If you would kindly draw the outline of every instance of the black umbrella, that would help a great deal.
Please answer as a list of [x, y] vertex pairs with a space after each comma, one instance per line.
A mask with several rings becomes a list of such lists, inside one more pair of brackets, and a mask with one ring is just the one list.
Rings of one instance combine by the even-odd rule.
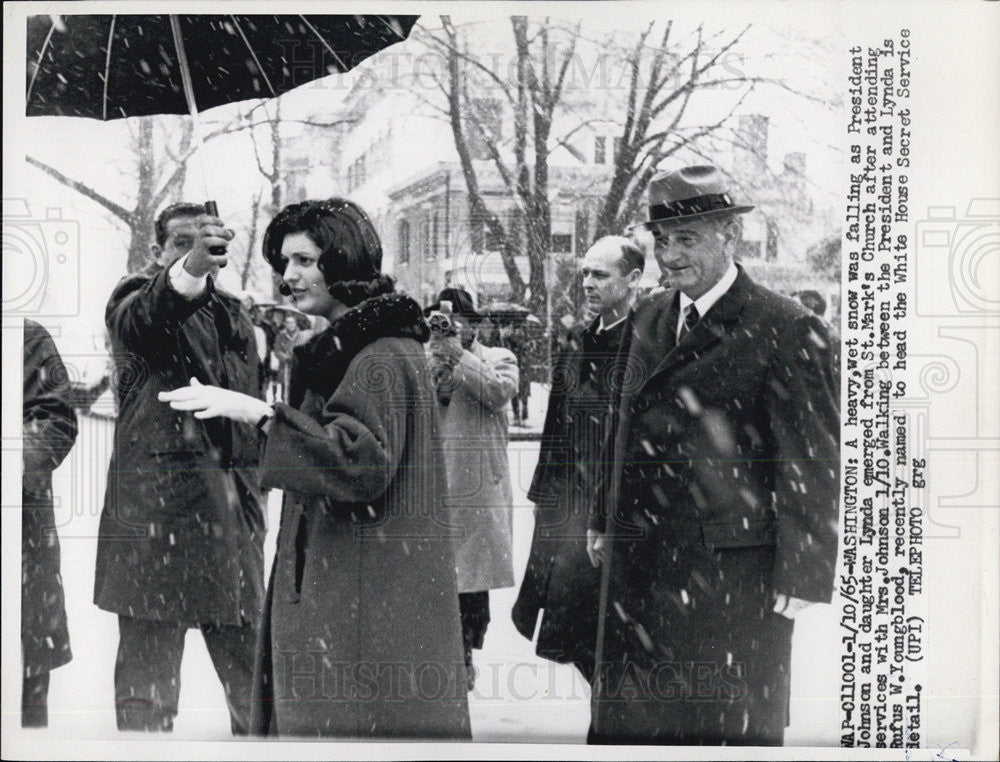
[[[327, 74], [346, 71], [380, 50], [407, 37], [418, 16], [352, 15], [70, 15], [62, 16], [32, 16], [27, 19], [27, 77], [26, 114], [88, 117], [102, 120], [159, 114], [191, 114], [197, 146], [202, 144], [199, 110], [239, 101], [274, 97]], [[214, 201], [207, 201], [206, 210], [218, 216]]]
[[[348, 70], [375, 53], [407, 37], [418, 16], [347, 15], [114, 15], [31, 16], [27, 20], [27, 85], [26, 114], [88, 117], [102, 120], [158, 114], [184, 114], [242, 100], [274, 97], [318, 78]], [[184, 84], [190, 78], [190, 94]]]

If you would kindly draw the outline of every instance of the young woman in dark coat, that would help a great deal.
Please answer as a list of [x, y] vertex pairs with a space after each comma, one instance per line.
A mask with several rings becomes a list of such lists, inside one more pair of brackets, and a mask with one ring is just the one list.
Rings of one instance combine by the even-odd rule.
[[252, 729], [259, 734], [367, 737], [468, 739], [470, 735], [451, 523], [445, 509], [445, 475], [438, 434], [434, 394], [422, 345], [430, 335], [419, 305], [408, 296], [393, 293], [393, 279], [381, 274], [381, 244], [367, 215], [351, 201], [334, 199], [288, 205], [269, 225], [264, 240], [264, 257], [283, 277], [284, 287], [301, 311], [329, 319], [330, 327], [296, 350], [288, 404], [270, 404], [229, 390], [194, 385], [163, 394], [161, 399], [203, 418], [222, 416], [259, 425], [268, 435], [262, 463], [262, 485], [285, 491], [276, 555], [262, 618]]

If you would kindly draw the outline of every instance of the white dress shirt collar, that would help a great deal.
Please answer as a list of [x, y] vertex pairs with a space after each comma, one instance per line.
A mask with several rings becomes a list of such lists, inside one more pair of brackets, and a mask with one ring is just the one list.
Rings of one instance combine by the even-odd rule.
[[623, 316], [608, 325], [604, 325], [603, 315], [599, 316], [599, 321], [595, 333], [599, 334], [611, 329], [624, 322], [628, 316], [627, 311]]
[[693, 300], [682, 292], [678, 295], [680, 299], [679, 305], [680, 309], [677, 329], [677, 333], [679, 337], [686, 309], [693, 302], [700, 318], [704, 317], [714, 304], [731, 288], [737, 277], [739, 269], [731, 262], [727, 270], [719, 281], [710, 289], [699, 297]]

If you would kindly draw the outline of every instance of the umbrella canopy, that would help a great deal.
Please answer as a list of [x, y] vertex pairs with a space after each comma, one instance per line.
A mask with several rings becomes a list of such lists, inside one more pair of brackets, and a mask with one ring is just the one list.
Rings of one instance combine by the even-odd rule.
[[280, 315], [282, 319], [292, 316], [296, 318], [297, 325], [302, 331], [311, 328], [311, 322], [309, 316], [288, 305], [273, 304], [266, 306], [261, 306], [259, 310], [262, 318], [268, 320], [272, 320], [274, 316]]
[[[186, 100], [180, 61], [185, 54], [177, 48], [169, 15], [70, 15], [29, 17], [27, 21], [27, 85], [26, 114], [88, 117], [102, 120], [159, 114], [189, 114], [193, 106]], [[274, 97], [320, 77], [348, 70], [378, 51], [407, 37], [418, 16], [354, 15], [176, 15], [187, 60], [196, 108], [202, 110], [233, 102]]]
[[525, 307], [516, 303], [506, 302], [494, 302], [484, 307], [480, 310], [484, 316], [488, 317], [496, 322], [521, 323], [528, 321], [537, 322], [541, 322]]

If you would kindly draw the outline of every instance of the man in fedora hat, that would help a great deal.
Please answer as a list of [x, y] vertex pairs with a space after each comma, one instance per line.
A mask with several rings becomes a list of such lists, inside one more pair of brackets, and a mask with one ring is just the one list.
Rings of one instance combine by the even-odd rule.
[[439, 403], [438, 408], [447, 474], [449, 515], [460, 531], [456, 554], [460, 608], [469, 690], [473, 688], [475, 672], [472, 661], [472, 649], [481, 649], [490, 619], [489, 590], [513, 586], [512, 526], [513, 504], [507, 452], [508, 436], [506, 410], [518, 387], [519, 373], [516, 356], [505, 348], [483, 346], [477, 339], [477, 327], [481, 319], [468, 292], [457, 287], [442, 290], [437, 301], [424, 311], [429, 314], [441, 310], [444, 303], [449, 301], [452, 321], [457, 331], [453, 336], [433, 331], [428, 347]]
[[616, 397], [617, 420], [588, 533], [588, 550], [595, 565], [603, 564], [602, 598], [606, 603], [599, 637], [598, 672], [594, 684], [591, 741], [605, 743], [724, 744], [781, 745], [788, 716], [791, 641], [794, 615], [810, 602], [828, 602], [832, 594], [838, 527], [839, 419], [838, 354], [824, 322], [800, 305], [753, 282], [731, 255], [741, 232], [737, 216], [754, 208], [733, 202], [721, 173], [712, 166], [696, 166], [658, 175], [650, 184], [648, 229], [653, 233], [655, 258], [676, 292], [653, 296], [633, 312], [622, 358], [627, 364]]

